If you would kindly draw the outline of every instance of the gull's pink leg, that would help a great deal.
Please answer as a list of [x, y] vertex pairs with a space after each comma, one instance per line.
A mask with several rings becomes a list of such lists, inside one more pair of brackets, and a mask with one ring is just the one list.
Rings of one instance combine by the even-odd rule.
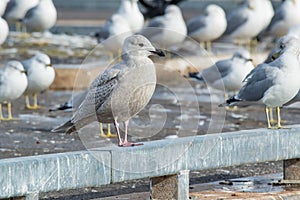
[[117, 119], [114, 119], [114, 125], [116, 129], [117, 133], [118, 141], [118, 145], [121, 146], [122, 146], [123, 143], [120, 135], [119, 126], [119, 122], [118, 124]]
[[127, 135], [129, 120], [128, 120], [124, 122], [124, 133], [125, 131], [124, 139], [121, 146], [120, 144], [118, 145], [122, 147], [126, 147], [139, 146], [144, 144], [142, 143], [134, 143], [128, 142]]

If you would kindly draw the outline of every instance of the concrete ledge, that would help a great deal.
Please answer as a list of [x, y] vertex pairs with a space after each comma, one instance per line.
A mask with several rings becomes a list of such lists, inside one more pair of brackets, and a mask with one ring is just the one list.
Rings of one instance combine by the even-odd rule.
[[99, 148], [88, 151], [74, 152], [27, 157], [6, 159], [0, 160], [0, 198], [4, 198], [25, 195], [30, 193], [56, 191], [58, 190], [98, 186], [123, 181], [176, 174], [185, 170], [199, 170], [225, 167], [244, 164], [300, 158], [300, 127], [295, 126], [290, 129], [274, 130], [262, 129], [206, 135], [148, 142], [144, 143], [144, 145], [131, 148], [120, 148], [116, 146]]
[[2, 159], [0, 162], [0, 198], [4, 198], [20, 196], [25, 196], [28, 194], [35, 192], [42, 192], [57, 191], [65, 189], [69, 189], [98, 186], [99, 186], [111, 183], [110, 176], [110, 159], [111, 157], [109, 152], [103, 152], [95, 158], [85, 151], [76, 152], [27, 157], [7, 159]]
[[290, 129], [274, 130], [262, 129], [225, 133], [175, 139], [149, 142], [143, 146], [132, 148], [112, 150], [112, 182], [118, 182], [128, 180], [167, 175], [174, 174], [182, 170], [199, 170], [232, 166], [251, 163], [283, 160], [300, 157], [300, 128], [295, 127]]

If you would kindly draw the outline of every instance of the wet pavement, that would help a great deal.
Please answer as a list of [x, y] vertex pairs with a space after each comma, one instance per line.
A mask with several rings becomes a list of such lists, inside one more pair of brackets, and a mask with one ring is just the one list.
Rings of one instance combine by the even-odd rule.
[[[219, 134], [223, 132], [262, 128], [266, 127], [266, 121], [263, 107], [248, 107], [239, 109], [235, 111], [228, 111], [217, 106], [224, 101], [224, 93], [208, 89], [196, 81], [184, 77], [177, 73], [173, 74], [165, 71], [160, 74], [156, 91], [149, 105], [133, 119], [130, 125], [130, 140], [144, 142], [163, 139], [215, 133]], [[39, 96], [39, 102], [42, 108], [38, 110], [25, 110], [25, 102], [23, 97], [13, 102], [13, 116], [18, 119], [11, 121], [0, 121], [0, 159], [8, 158], [83, 150], [98, 147], [116, 145], [116, 138], [106, 139], [100, 137], [98, 123], [93, 123], [82, 131], [69, 135], [62, 133], [52, 133], [51, 129], [67, 120], [72, 116], [72, 112], [59, 111], [55, 112], [49, 112], [49, 108], [64, 102], [70, 98], [73, 93], [71, 90], [63, 91], [48, 90]], [[60, 34], [32, 35], [23, 35], [11, 33], [7, 42], [2, 46], [0, 55], [1, 63], [18, 55], [19, 60], [27, 58], [36, 51], [41, 49], [49, 53], [55, 65], [64, 64], [81, 64], [94, 47], [96, 40], [88, 34], [96, 30], [97, 23], [90, 24], [90, 28], [78, 28], [78, 23], [72, 27], [65, 27], [67, 21], [60, 21], [60, 26], [55, 27], [52, 32]], [[259, 163], [232, 167], [191, 172], [190, 176], [191, 192], [197, 192], [214, 188], [239, 192], [282, 191], [283, 187], [276, 187], [269, 185], [272, 181], [282, 178], [282, 161], [275, 162]], [[149, 195], [149, 180], [139, 180], [105, 186], [98, 188], [90, 188], [43, 194], [39, 195], [41, 199], [147, 199]], [[287, 121], [286, 125], [300, 123], [300, 110], [298, 105], [293, 105], [282, 110], [282, 118]], [[71, 11], [65, 19], [73, 19]], [[264, 174], [273, 174], [268, 177], [256, 177]], [[221, 184], [232, 181], [232, 186]], [[95, 60], [99, 56], [100, 52], [95, 52]], [[77, 30], [84, 35], [74, 35]], [[234, 180], [240, 177], [248, 177], [238, 181]], [[91, 14], [96, 16], [98, 12], [92, 12]]]

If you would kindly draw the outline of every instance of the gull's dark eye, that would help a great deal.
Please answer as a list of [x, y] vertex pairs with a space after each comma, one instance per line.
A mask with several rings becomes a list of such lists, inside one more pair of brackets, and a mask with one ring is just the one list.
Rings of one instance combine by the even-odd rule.
[[281, 44], [280, 47], [280, 49], [284, 49], [285, 45], [283, 44]]
[[141, 47], [143, 47], [145, 45], [142, 43], [137, 44]]

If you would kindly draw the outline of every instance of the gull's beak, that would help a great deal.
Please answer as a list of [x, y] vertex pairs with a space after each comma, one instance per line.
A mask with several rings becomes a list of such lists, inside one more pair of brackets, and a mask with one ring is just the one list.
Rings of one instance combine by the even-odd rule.
[[47, 64], [46, 67], [52, 67], [52, 66], [51, 62], [50, 64]]
[[21, 73], [25, 73], [27, 76], [27, 70], [22, 70]]
[[252, 62], [254, 60], [250, 58], [245, 60], [247, 61], [245, 62], [250, 62], [248, 61]]
[[279, 51], [275, 53], [274, 53], [271, 58], [272, 58], [272, 61], [276, 60], [280, 55], [281, 52]]
[[160, 49], [155, 49], [155, 51], [149, 51], [152, 53], [161, 57], [164, 57], [165, 55], [165, 53]]

